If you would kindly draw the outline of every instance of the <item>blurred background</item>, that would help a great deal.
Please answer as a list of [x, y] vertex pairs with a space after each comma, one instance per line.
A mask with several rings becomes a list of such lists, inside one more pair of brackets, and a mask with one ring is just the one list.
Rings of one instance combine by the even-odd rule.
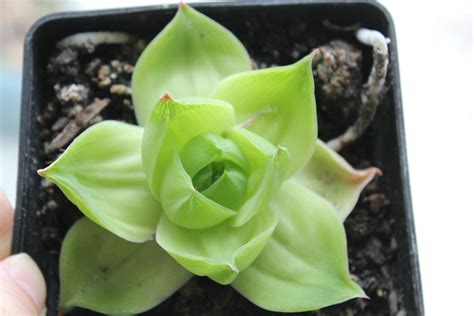
[[[474, 315], [472, 304], [474, 256], [474, 205], [471, 195], [474, 189], [474, 105], [472, 94], [474, 86], [472, 8], [471, 1], [406, 1], [386, 0], [381, 2], [392, 13], [397, 33], [410, 175], [422, 277], [426, 315]], [[15, 203], [20, 107], [22, 48], [24, 35], [33, 22], [43, 15], [59, 11], [86, 10], [171, 3], [176, 1], [142, 0], [0, 0], [0, 92], [0, 185], [12, 202]]]

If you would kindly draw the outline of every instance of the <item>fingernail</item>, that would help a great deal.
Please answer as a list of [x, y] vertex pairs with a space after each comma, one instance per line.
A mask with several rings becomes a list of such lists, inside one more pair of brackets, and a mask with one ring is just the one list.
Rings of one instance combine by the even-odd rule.
[[45, 282], [41, 272], [37, 265], [30, 256], [24, 253], [20, 253], [9, 257], [3, 263], [8, 264], [7, 273], [29, 294], [36, 304], [39, 310], [43, 309], [46, 295]]

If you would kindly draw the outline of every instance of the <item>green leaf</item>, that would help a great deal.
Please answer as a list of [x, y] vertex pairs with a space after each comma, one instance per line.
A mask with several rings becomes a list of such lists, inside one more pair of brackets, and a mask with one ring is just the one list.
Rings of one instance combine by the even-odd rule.
[[236, 169], [230, 168], [229, 170], [225, 170], [219, 178], [203, 192], [204, 195], [214, 201], [224, 206], [234, 210], [238, 209], [244, 201], [245, 194], [246, 188], [246, 178], [243, 173]]
[[366, 297], [362, 289], [350, 279], [348, 268], [345, 234], [343, 225], [331, 204], [324, 199], [294, 182], [285, 182], [271, 208], [275, 210], [279, 218], [278, 224], [272, 237], [265, 248], [255, 261], [245, 270], [241, 272], [232, 285], [243, 295], [255, 304], [267, 310], [282, 312], [291, 312], [308, 311], [339, 303], [357, 297]]
[[322, 141], [318, 140], [314, 154], [308, 164], [295, 175], [294, 179], [314, 192], [331, 202], [336, 209], [343, 220], [350, 214], [358, 200], [360, 193], [367, 184], [377, 175], [381, 175], [381, 171], [374, 167], [362, 170], [356, 170], [349, 165], [343, 158], [330, 148]]
[[[195, 137], [204, 133], [209, 133], [220, 134], [225, 130], [235, 124], [235, 120], [234, 111], [231, 105], [223, 101], [217, 100], [198, 98], [186, 98], [179, 101], [172, 99], [169, 94], [163, 95], [150, 117], [146, 125], [143, 138], [142, 149], [142, 156], [144, 169], [150, 184], [151, 190], [159, 200], [162, 183], [162, 178], [166, 172], [163, 163], [167, 160], [171, 159], [177, 152], [179, 160], [179, 153], [186, 149], [184, 146]], [[191, 157], [183, 160], [189, 165], [189, 161], [195, 163]], [[199, 161], [208, 157], [196, 157]], [[180, 167], [184, 168], [181, 162], [179, 162]]]
[[133, 99], [136, 117], [140, 125], [145, 125], [148, 116], [157, 102], [161, 94], [168, 91], [178, 99], [185, 97], [207, 97], [212, 91], [220, 80], [232, 74], [251, 69], [251, 60], [244, 47], [234, 35], [222, 26], [188, 6], [182, 4], [175, 17], [146, 48], [139, 58], [134, 71], [132, 81]]
[[60, 306], [67, 311], [75, 307], [81, 307], [107, 314], [134, 314], [146, 311], [161, 303], [182, 286], [192, 275], [178, 264], [153, 241], [138, 244], [128, 242], [101, 228], [86, 218], [82, 218], [69, 230], [63, 242], [60, 257]]
[[217, 87], [212, 96], [230, 103], [234, 106], [238, 122], [252, 131], [268, 140], [276, 146], [280, 145], [288, 149], [290, 157], [288, 177], [303, 166], [309, 160], [314, 149], [317, 135], [316, 108], [312, 68], [312, 55], [309, 55], [293, 65], [240, 73], [224, 79]]
[[154, 198], [149, 189], [142, 166], [140, 148], [143, 132], [143, 128], [113, 121], [104, 121], [89, 128], [77, 137], [60, 157], [48, 167], [37, 172], [58, 186], [70, 201], [76, 205], [86, 216], [104, 228], [129, 241], [136, 242], [141, 242], [152, 239], [162, 211], [159, 202]]
[[272, 210], [267, 209], [257, 215], [240, 227], [233, 227], [225, 222], [205, 230], [190, 230], [174, 224], [166, 216], [162, 216], [156, 232], [156, 242], [164, 249], [177, 261], [184, 267], [193, 273], [200, 276], [207, 276], [220, 284], [228, 284], [234, 280], [237, 275], [254, 261], [266, 244], [272, 233], [277, 223], [277, 218]]
[[181, 152], [180, 156], [184, 167], [187, 172], [192, 178], [193, 184], [196, 189], [210, 199], [230, 209], [237, 210], [243, 202], [246, 188], [246, 174], [248, 170], [248, 163], [245, 156], [236, 144], [230, 140], [214, 134], [205, 133], [199, 135], [188, 141]]
[[205, 133], [197, 136], [187, 142], [180, 155], [184, 167], [190, 176], [193, 177], [201, 170], [212, 162], [217, 160], [222, 162], [226, 161], [234, 165], [243, 170], [248, 170], [248, 163], [245, 156], [237, 145], [233, 141], [224, 138], [215, 134]]
[[235, 142], [246, 156], [249, 163], [249, 170], [247, 184], [247, 190], [244, 198], [245, 202], [239, 209], [237, 214], [228, 221], [232, 226], [241, 226], [259, 212], [267, 208], [269, 202], [272, 197], [279, 189], [287, 172], [288, 164], [288, 152], [282, 147], [277, 148], [263, 138], [254, 133], [239, 127], [235, 127], [226, 131], [225, 134], [229, 139]]
[[166, 215], [176, 224], [192, 229], [200, 229], [213, 226], [234, 215], [235, 211], [227, 208], [207, 198], [195, 188], [191, 177], [186, 171], [183, 165], [179, 154], [187, 143], [195, 137], [204, 133], [222, 134], [224, 130], [231, 127], [235, 123], [233, 107], [224, 101], [217, 100], [190, 98], [179, 101], [172, 100], [169, 95], [164, 95], [150, 117], [145, 128], [142, 147], [142, 154], [144, 169], [148, 179], [151, 192], [160, 201]]

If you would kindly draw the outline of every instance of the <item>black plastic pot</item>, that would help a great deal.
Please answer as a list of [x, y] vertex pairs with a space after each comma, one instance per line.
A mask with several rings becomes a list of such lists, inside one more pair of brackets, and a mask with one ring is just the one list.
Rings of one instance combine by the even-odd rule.
[[[209, 4], [195, 5], [199, 10], [226, 26], [239, 37], [239, 26], [249, 18], [265, 11], [270, 22], [278, 25], [282, 16], [294, 15], [309, 23], [319, 19], [327, 19], [343, 25], [349, 25], [359, 21], [365, 27], [379, 30], [391, 39], [390, 50], [390, 67], [388, 77], [389, 88], [382, 105], [366, 135], [369, 142], [369, 158], [377, 164], [384, 172], [385, 185], [389, 188], [390, 210], [397, 220], [394, 226], [395, 234], [400, 250], [396, 259], [398, 275], [397, 284], [403, 305], [408, 315], [423, 315], [422, 297], [408, 175], [395, 34], [392, 20], [384, 8], [377, 3], [362, 1], [323, 1], [319, 2], [307, 1], [254, 1], [256, 2]], [[43, 166], [39, 164], [40, 143], [36, 118], [42, 106], [43, 93], [41, 86], [48, 57], [54, 48], [55, 42], [68, 35], [79, 32], [108, 30], [124, 31], [149, 37], [162, 29], [175, 13], [176, 6], [156, 6], [150, 7], [101, 11], [54, 14], [41, 19], [31, 28], [26, 37], [25, 44], [19, 165], [17, 200], [13, 244], [13, 253], [27, 252], [37, 261], [45, 276], [48, 287], [48, 315], [56, 315], [58, 287], [57, 271], [58, 267], [58, 254], [48, 252], [41, 237], [42, 227], [35, 213], [41, 209], [39, 197], [41, 179], [36, 174], [36, 170]]]

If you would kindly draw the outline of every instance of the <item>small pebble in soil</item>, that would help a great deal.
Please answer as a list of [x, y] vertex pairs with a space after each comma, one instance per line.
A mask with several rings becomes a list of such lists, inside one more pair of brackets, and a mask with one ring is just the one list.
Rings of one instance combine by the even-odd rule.
[[57, 92], [57, 99], [62, 103], [68, 102], [70, 101], [74, 103], [81, 102], [85, 100], [87, 100], [89, 91], [84, 85], [80, 84], [73, 84], [62, 86], [62, 87], [58, 84], [59, 85], [55, 85], [55, 89]]
[[111, 86], [110, 91], [111, 94], [126, 95], [131, 95], [131, 89], [130, 87], [123, 84], [115, 84]]

